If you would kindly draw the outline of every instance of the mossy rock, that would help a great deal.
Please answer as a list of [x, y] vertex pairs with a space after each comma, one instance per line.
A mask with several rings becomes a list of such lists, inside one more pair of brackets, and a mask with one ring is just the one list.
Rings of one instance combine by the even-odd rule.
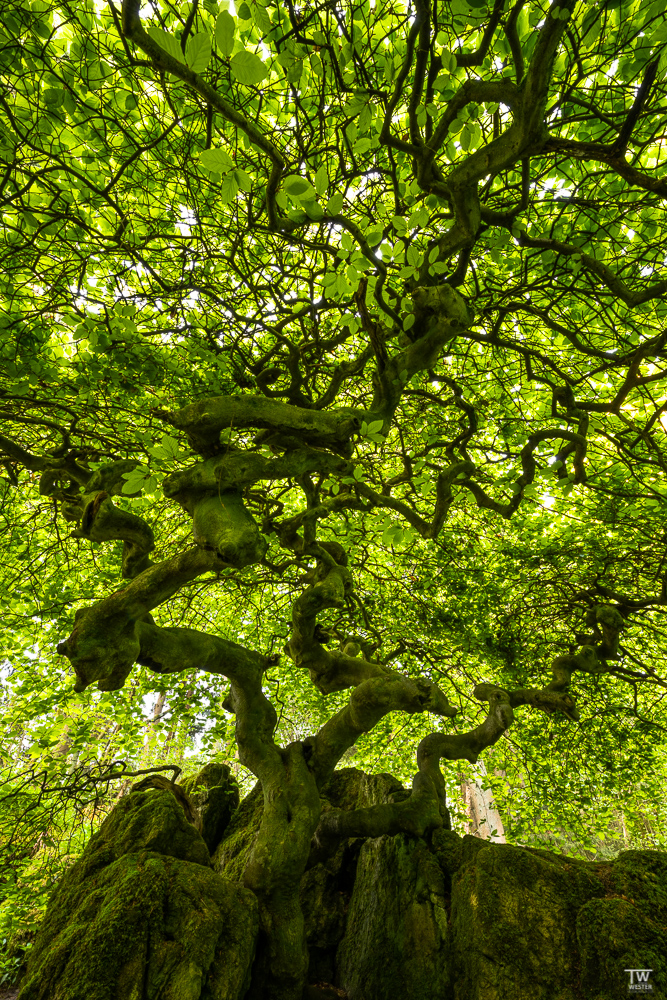
[[667, 998], [667, 855], [654, 851], [626, 851], [608, 865], [599, 865], [599, 877], [605, 889], [605, 898], [592, 899], [578, 912], [576, 926], [581, 962], [582, 985], [590, 997], [610, 1000], [628, 996], [629, 975], [626, 969], [650, 969], [651, 997]]
[[198, 810], [201, 818], [201, 835], [212, 855], [220, 843], [239, 804], [240, 797], [238, 784], [228, 765], [221, 763], [213, 762], [208, 764], [196, 775], [185, 779], [181, 785]]
[[88, 844], [81, 859], [68, 870], [54, 894], [32, 950], [20, 993], [21, 1000], [238, 1000], [247, 989], [259, 924], [255, 896], [223, 879], [212, 870], [206, 845], [172, 794], [164, 789], [133, 793], [122, 800]]
[[214, 854], [212, 859], [215, 870], [226, 878], [241, 883], [247, 862], [259, 830], [263, 813], [263, 795], [259, 781], [235, 811]]
[[150, 788], [145, 790], [135, 791], [121, 799], [88, 844], [82, 860], [96, 856], [101, 844], [107, 844], [116, 858], [125, 854], [145, 850], [186, 860], [196, 864], [210, 866], [210, 856], [206, 845], [194, 825], [189, 822], [181, 805], [168, 789]]
[[450, 835], [433, 837], [438, 859], [449, 863], [452, 882], [452, 995], [457, 1000], [611, 1000], [628, 995], [628, 968], [653, 968], [652, 997], [663, 997], [667, 946], [667, 856], [653, 851], [626, 852], [614, 861], [604, 864], [577, 860], [543, 851], [490, 843], [466, 836], [457, 848]]

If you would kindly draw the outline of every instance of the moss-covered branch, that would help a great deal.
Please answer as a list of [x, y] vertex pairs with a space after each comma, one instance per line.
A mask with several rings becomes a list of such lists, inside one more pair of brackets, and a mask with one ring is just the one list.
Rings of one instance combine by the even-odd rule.
[[[349, 811], [334, 809], [323, 814], [315, 835], [311, 857], [311, 863], [328, 855], [342, 839], [350, 837], [374, 837], [404, 833], [421, 836], [441, 826], [449, 827], [450, 823], [445, 800], [445, 783], [438, 762], [444, 758], [451, 760], [467, 759], [474, 762], [481, 751], [496, 742], [514, 719], [507, 692], [496, 689], [487, 691], [475, 691], [478, 698], [489, 702], [489, 711], [484, 723], [467, 733], [450, 735], [435, 733], [422, 739], [417, 752], [418, 773], [414, 776], [410, 793], [397, 801]], [[370, 722], [380, 706], [380, 699], [373, 706], [367, 705], [360, 714], [364, 722]], [[356, 721], [348, 723], [348, 732], [351, 737]], [[451, 709], [438, 714], [453, 716], [455, 711]], [[318, 742], [327, 729], [328, 723], [318, 735]], [[331, 737], [328, 733], [323, 746], [331, 743]], [[358, 695], [358, 688], [351, 698]]]
[[78, 610], [75, 617], [75, 626], [69, 638], [58, 645], [57, 652], [68, 657], [76, 674], [75, 691], [82, 691], [96, 681], [100, 690], [113, 690], [121, 687], [140, 654], [140, 645], [136, 626], [150, 611], [175, 594], [183, 585], [203, 573], [218, 568], [218, 559], [215, 554], [199, 548], [193, 548], [154, 565], [143, 571], [126, 586], [90, 607]]
[[260, 396], [240, 395], [212, 397], [184, 407], [176, 411], [157, 410], [156, 414], [167, 423], [186, 432], [193, 449], [206, 457], [215, 455], [226, 449], [220, 442], [220, 433], [227, 429], [257, 428], [270, 432], [262, 437], [263, 443], [279, 445], [286, 438], [310, 445], [350, 454], [351, 438], [360, 429], [363, 419], [373, 419], [366, 411], [353, 408], [341, 408], [331, 411], [322, 411], [298, 407]]

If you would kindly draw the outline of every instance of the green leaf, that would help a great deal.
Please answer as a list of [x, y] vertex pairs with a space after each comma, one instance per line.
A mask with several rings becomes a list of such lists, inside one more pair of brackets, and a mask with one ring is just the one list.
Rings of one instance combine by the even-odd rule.
[[186, 44], [186, 61], [191, 70], [197, 74], [201, 73], [207, 68], [211, 55], [211, 42], [208, 33], [204, 32], [200, 32], [191, 37], [190, 35]]
[[313, 198], [315, 192], [311, 184], [304, 178], [299, 175], [291, 175], [286, 177], [283, 183], [284, 190], [291, 196], [300, 200]]
[[327, 190], [329, 183], [328, 173], [325, 165], [323, 164], [318, 170], [315, 175], [315, 190], [318, 195], [323, 195]]
[[253, 3], [251, 7], [253, 18], [257, 26], [263, 34], [267, 34], [272, 30], [272, 25], [270, 17], [267, 11], [258, 3]]
[[201, 151], [199, 155], [199, 160], [202, 167], [213, 172], [225, 173], [234, 168], [234, 163], [231, 157], [223, 149], [210, 149]]
[[336, 192], [327, 200], [326, 207], [327, 214], [334, 216], [340, 214], [343, 207], [344, 197], [342, 193]]
[[121, 493], [128, 495], [137, 493], [141, 491], [146, 477], [143, 475], [137, 478], [128, 479], [123, 485], [121, 489]]
[[369, 433], [377, 433], [382, 429], [384, 422], [381, 418], [380, 420], [373, 421], [369, 424], [367, 429]]
[[172, 35], [159, 28], [150, 25], [146, 31], [150, 38], [155, 42], [168, 54], [179, 61], [184, 62], [184, 58], [179, 41]]
[[240, 20], [248, 21], [252, 19], [252, 13], [249, 6], [246, 2], [242, 2], [237, 10], [237, 14]]
[[223, 55], [230, 56], [233, 49], [236, 24], [234, 19], [227, 11], [223, 11], [218, 16], [216, 21], [215, 34], [216, 42]]
[[234, 170], [234, 176], [237, 182], [239, 189], [245, 192], [251, 191], [252, 185], [252, 180], [249, 174], [240, 169]]
[[231, 62], [232, 73], [239, 82], [246, 85], [256, 85], [268, 77], [268, 71], [264, 63], [254, 54], [246, 50], [237, 53], [232, 57]]
[[319, 221], [324, 217], [324, 212], [321, 206], [315, 201], [301, 201], [303, 209], [309, 218], [313, 221]]
[[363, 137], [356, 140], [353, 146], [353, 151], [355, 155], [361, 155], [369, 150], [371, 146], [371, 140], [367, 138]]
[[667, 21], [665, 21], [652, 31], [651, 36], [651, 45], [660, 44], [667, 41]]
[[365, 133], [370, 129], [372, 118], [372, 114], [370, 105], [366, 103], [359, 116], [358, 123], [359, 133]]
[[236, 171], [223, 176], [220, 186], [220, 201], [224, 204], [231, 202], [238, 195], [239, 185], [235, 176]]
[[43, 91], [43, 99], [45, 103], [51, 107], [59, 106], [63, 100], [63, 90], [59, 88], [48, 88]]

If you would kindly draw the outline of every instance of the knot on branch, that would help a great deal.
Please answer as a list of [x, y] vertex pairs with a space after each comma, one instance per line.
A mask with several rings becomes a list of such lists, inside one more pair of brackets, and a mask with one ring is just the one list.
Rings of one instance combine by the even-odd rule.
[[166, 496], [176, 499], [192, 517], [194, 542], [202, 548], [216, 553], [226, 565], [240, 568], [261, 561], [268, 546], [260, 532], [259, 527], [244, 504], [241, 489], [265, 477], [265, 467], [272, 464], [261, 456], [243, 453], [207, 460], [195, 466], [173, 473], [164, 480], [163, 488]]
[[201, 548], [215, 552], [226, 565], [241, 568], [259, 562], [266, 552], [268, 545], [263, 538], [255, 521], [247, 509], [240, 494], [234, 491], [230, 491], [217, 495], [205, 495], [196, 499], [192, 504], [193, 530], [194, 541]]
[[439, 286], [418, 287], [411, 293], [414, 307], [415, 323], [410, 334], [411, 339], [417, 339], [434, 330], [441, 332], [449, 331], [452, 338], [461, 330], [466, 329], [473, 322], [473, 315], [465, 298], [449, 284], [437, 285]]
[[504, 731], [512, 725], [514, 719], [509, 691], [494, 685], [484, 683], [476, 686], [473, 692], [474, 696], [477, 700], [487, 702], [489, 706], [489, 718], [493, 717], [496, 724]]
[[437, 792], [431, 779], [426, 775], [419, 773], [414, 776], [411, 789], [377, 787], [371, 796], [364, 795], [364, 788], [359, 796], [359, 802], [371, 800], [371, 804], [358, 806], [352, 809], [330, 808], [322, 812], [312, 843], [308, 866], [324, 861], [335, 851], [341, 840], [351, 838], [372, 838], [403, 833], [416, 837], [422, 837], [433, 830], [447, 825], [448, 813]]
[[624, 619], [618, 610], [612, 606], [602, 605], [590, 610], [587, 616], [587, 624], [593, 628], [593, 639], [597, 644], [595, 648], [598, 657], [603, 660], [617, 657], [620, 634], [624, 626]]
[[121, 613], [107, 615], [102, 602], [89, 608], [79, 609], [75, 614], [75, 626], [68, 639], [58, 644], [57, 653], [70, 659], [76, 678], [74, 692], [82, 692], [95, 681], [100, 691], [116, 690], [122, 687], [140, 653], [140, 645], [134, 622]]

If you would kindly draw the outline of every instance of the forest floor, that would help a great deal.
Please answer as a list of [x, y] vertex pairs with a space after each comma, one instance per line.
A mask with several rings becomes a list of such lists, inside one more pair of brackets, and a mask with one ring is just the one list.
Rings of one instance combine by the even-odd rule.
[[0, 987], [0, 1000], [15, 1000], [18, 996], [19, 986], [6, 988]]

